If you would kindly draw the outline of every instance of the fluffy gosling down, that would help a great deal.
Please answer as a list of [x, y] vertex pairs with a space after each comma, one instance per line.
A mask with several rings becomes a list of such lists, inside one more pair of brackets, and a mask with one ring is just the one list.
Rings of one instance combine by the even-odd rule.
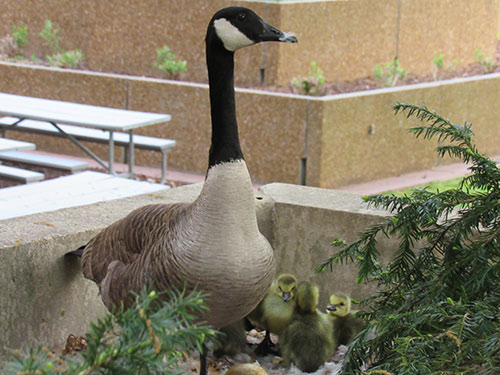
[[326, 308], [328, 315], [332, 322], [333, 328], [334, 341], [338, 343], [338, 345], [349, 345], [357, 334], [366, 326], [362, 319], [356, 317], [351, 311], [351, 300], [349, 296], [341, 292], [336, 292], [329, 297], [330, 304]]
[[293, 364], [303, 371], [308, 372], [314, 372], [329, 359], [337, 345], [334, 343], [332, 325], [327, 315], [317, 310], [319, 295], [318, 287], [311, 283], [307, 282], [303, 282], [298, 286], [297, 297], [297, 305], [292, 318], [291, 322], [280, 337], [280, 343], [281, 353], [286, 366]]
[[296, 290], [297, 280], [294, 275], [285, 273], [280, 275], [272, 284], [265, 297], [248, 317], [251, 321], [255, 322], [266, 330], [266, 334], [264, 339], [257, 349], [255, 353], [262, 355], [272, 352], [271, 348], [272, 344], [270, 336], [270, 333], [280, 335], [290, 322], [292, 318], [296, 305]]

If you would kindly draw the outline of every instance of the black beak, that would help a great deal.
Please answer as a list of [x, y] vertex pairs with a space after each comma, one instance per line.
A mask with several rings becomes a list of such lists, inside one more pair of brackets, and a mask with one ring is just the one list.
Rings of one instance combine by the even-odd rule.
[[288, 292], [283, 292], [282, 297], [284, 302], [286, 302], [290, 301], [291, 297], [290, 293]]
[[336, 311], [336, 305], [334, 304], [329, 304], [328, 306], [327, 304], [326, 310], [328, 311], [332, 311], [332, 312]]
[[272, 26], [261, 20], [263, 26], [263, 30], [259, 37], [260, 41], [273, 41], [289, 43], [297, 43], [298, 41], [294, 35], [290, 33], [285, 33]]

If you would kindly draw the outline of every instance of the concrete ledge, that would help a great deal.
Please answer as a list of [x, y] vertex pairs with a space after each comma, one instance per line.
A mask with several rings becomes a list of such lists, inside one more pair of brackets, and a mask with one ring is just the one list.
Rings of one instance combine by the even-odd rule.
[[81, 335], [87, 331], [89, 323], [106, 312], [94, 283], [82, 277], [79, 259], [64, 258], [64, 254], [83, 245], [104, 228], [136, 208], [150, 203], [187, 201], [192, 200], [197, 196], [201, 185], [192, 185], [175, 189], [168, 189], [157, 193], [116, 200], [44, 213], [36, 214], [0, 221], [0, 312], [0, 357], [5, 356], [8, 349], [14, 349], [22, 347], [44, 345], [61, 347], [70, 333]]
[[[0, 221], [0, 327], [0, 358], [5, 357], [8, 349], [13, 349], [40, 344], [61, 347], [69, 334], [81, 335], [87, 331], [89, 322], [104, 314], [105, 310], [94, 283], [83, 278], [78, 259], [65, 259], [64, 254], [83, 245], [105, 227], [126, 215], [135, 208], [151, 203], [192, 201], [197, 197], [202, 185], [196, 184], [130, 198], [121, 199]], [[372, 291], [374, 287], [354, 284], [356, 273], [355, 267], [341, 267], [334, 273], [314, 274], [315, 268], [335, 250], [330, 245], [331, 240], [337, 236], [352, 241], [358, 232], [386, 217], [388, 213], [368, 209], [357, 194], [285, 184], [270, 184], [262, 187], [256, 198], [259, 227], [272, 244], [275, 250], [279, 272], [292, 272], [302, 279], [312, 279], [320, 285], [322, 294], [321, 303], [325, 304], [327, 296], [332, 290], [343, 289], [358, 298]], [[385, 257], [391, 253], [391, 243], [383, 243]]]

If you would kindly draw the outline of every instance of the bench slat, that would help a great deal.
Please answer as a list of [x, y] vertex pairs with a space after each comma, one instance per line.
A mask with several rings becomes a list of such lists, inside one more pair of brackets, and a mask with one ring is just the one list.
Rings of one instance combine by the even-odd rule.
[[45, 176], [41, 173], [23, 169], [8, 166], [0, 165], [0, 176], [3, 177], [15, 180], [22, 181], [25, 183], [30, 183], [43, 180]]
[[81, 161], [51, 156], [35, 154], [17, 151], [11, 151], [7, 152], [0, 152], [0, 160], [5, 160], [10, 161], [49, 167], [61, 169], [69, 171], [73, 173], [77, 172], [82, 171], [88, 168], [88, 163], [84, 161]]
[[158, 184], [153, 184], [143, 181], [131, 180], [97, 172], [86, 171], [74, 175], [66, 176], [29, 185], [11, 187], [0, 189], [0, 220], [36, 213], [51, 211], [63, 208], [85, 205], [103, 201], [157, 192], [169, 187]]
[[[59, 125], [65, 132], [72, 135], [80, 140], [90, 141], [102, 143], [108, 143], [109, 139], [109, 132], [97, 129], [92, 129], [69, 125]], [[156, 150], [160, 151], [169, 150], [176, 145], [176, 141], [174, 140], [138, 135], [133, 135], [134, 148]], [[11, 130], [26, 131], [40, 134], [64, 137], [52, 124], [45, 122], [33, 120], [24, 120]], [[125, 133], [115, 132], [114, 137], [115, 144], [122, 147], [128, 146], [129, 142], [129, 135]], [[0, 118], [0, 126], [5, 130], [9, 130], [9, 126], [19, 120], [11, 117]]]

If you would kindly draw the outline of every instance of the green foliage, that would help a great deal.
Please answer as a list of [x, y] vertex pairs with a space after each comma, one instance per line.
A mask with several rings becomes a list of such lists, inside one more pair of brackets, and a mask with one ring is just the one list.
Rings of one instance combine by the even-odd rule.
[[496, 69], [497, 65], [497, 61], [493, 58], [489, 56], [486, 56], [485, 52], [480, 52], [477, 48], [474, 52], [476, 62], [480, 65], [483, 72], [487, 73], [491, 73]]
[[308, 73], [308, 77], [302, 78], [294, 78], [291, 83], [292, 87], [294, 91], [304, 95], [310, 95], [319, 96], [324, 94], [324, 87], [325, 79], [323, 70], [319, 67], [315, 61], [310, 62], [310, 68]]
[[21, 24], [17, 25], [13, 25], [13, 27], [12, 36], [17, 47], [17, 48], [21, 48], [25, 47], [28, 43], [28, 27], [21, 22]]
[[187, 70], [187, 61], [177, 60], [175, 54], [171, 52], [170, 48], [165, 45], [161, 48], [156, 50], [157, 55], [156, 59], [153, 63], [153, 66], [172, 78], [176, 77], [182, 73]]
[[44, 24], [44, 28], [42, 30], [39, 34], [47, 43], [52, 50], [57, 54], [61, 51], [60, 45], [59, 44], [61, 39], [59, 36], [59, 29], [55, 29], [53, 26], [53, 22], [47, 19]]
[[59, 29], [54, 28], [53, 23], [49, 20], [45, 20], [45, 24], [43, 30], [38, 34], [47, 42], [53, 53], [50, 55], [46, 55], [46, 59], [49, 64], [54, 66], [70, 68], [75, 68], [79, 66], [85, 56], [79, 49], [69, 50], [63, 50], [60, 46], [61, 39], [59, 35]]
[[83, 59], [84, 55], [80, 50], [76, 49], [77, 50], [60, 51], [62, 52], [52, 55], [46, 56], [47, 62], [51, 65], [60, 67], [73, 68], [77, 67]]
[[198, 292], [187, 293], [174, 291], [167, 293], [165, 303], [162, 296], [154, 291], [149, 293], [143, 291], [140, 295], [136, 295], [136, 305], [126, 310], [120, 309], [113, 315], [109, 314], [90, 326], [90, 331], [86, 336], [88, 348], [78, 356], [59, 356], [43, 348], [33, 349], [15, 354], [13, 360], [6, 365], [2, 373], [6, 375], [23, 374], [68, 374], [72, 375], [103, 374], [184, 374], [177, 366], [182, 354], [200, 348], [205, 339], [212, 339], [217, 332], [206, 326], [194, 323], [196, 315], [206, 309], [203, 303], [204, 295]]
[[388, 62], [384, 64], [377, 64], [373, 69], [374, 75], [380, 86], [391, 87], [395, 86], [398, 80], [407, 76], [407, 72], [401, 67], [398, 57], [392, 61]]
[[451, 63], [445, 64], [445, 54], [435, 54], [433, 60], [432, 59], [431, 72], [434, 80], [439, 80], [444, 71], [452, 72], [456, 71], [460, 64], [459, 60], [457, 58], [453, 59]]
[[439, 70], [443, 69], [444, 65], [444, 54], [439, 54], [438, 56], [436, 53], [432, 61]]
[[[362, 301], [363, 309], [359, 314], [368, 321], [368, 327], [358, 335], [349, 348], [342, 369], [342, 374], [362, 374], [363, 367], [374, 373], [409, 374], [496, 374], [500, 372], [500, 282], [500, 170], [494, 161], [481, 154], [472, 141], [471, 123], [455, 124], [424, 107], [398, 103], [394, 107], [396, 113], [405, 113], [409, 117], [414, 116], [426, 124], [409, 129], [416, 137], [437, 138], [440, 142], [437, 152], [440, 156], [449, 155], [471, 164], [471, 175], [464, 178], [457, 188], [436, 192], [420, 189], [402, 197], [377, 195], [364, 198], [370, 205], [392, 211], [393, 216], [363, 232], [355, 243], [341, 245], [341, 250], [322, 264], [321, 269], [332, 268], [336, 264], [355, 262], [359, 265], [358, 281], [378, 283], [378, 293]], [[386, 266], [379, 261], [381, 250], [378, 242], [383, 236], [397, 241], [398, 247], [393, 259]]]

